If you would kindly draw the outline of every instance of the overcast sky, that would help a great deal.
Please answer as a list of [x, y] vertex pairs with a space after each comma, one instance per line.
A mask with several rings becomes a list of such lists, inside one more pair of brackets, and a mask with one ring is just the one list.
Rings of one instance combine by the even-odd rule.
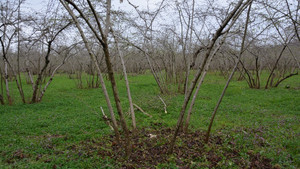
[[[42, 9], [46, 7], [48, 0], [27, 0], [25, 5], [23, 7], [27, 8], [29, 10], [30, 8], [36, 10], [40, 11]], [[151, 8], [153, 7], [158, 3], [162, 1], [160, 0], [130, 0], [131, 3], [137, 6], [139, 6], [139, 8], [146, 8], [148, 3], [150, 9]], [[120, 3], [120, 0], [112, 0], [113, 9], [116, 9], [120, 8], [124, 10], [128, 11], [132, 10], [132, 7], [128, 4], [127, 0], [123, 0], [125, 1], [122, 3]], [[227, 1], [228, 0], [214, 0], [220, 4], [225, 6]], [[199, 0], [202, 1], [208, 1], [206, 0]]]

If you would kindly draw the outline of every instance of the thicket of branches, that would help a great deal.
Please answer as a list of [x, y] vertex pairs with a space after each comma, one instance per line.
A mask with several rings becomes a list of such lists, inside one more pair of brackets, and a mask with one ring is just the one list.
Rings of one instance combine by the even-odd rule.
[[[0, 25], [1, 59], [0, 63], [1, 83], [0, 103], [13, 105], [13, 98], [11, 91], [12, 83], [16, 84], [22, 103], [36, 103], [41, 101], [46, 92], [48, 87], [55, 78], [55, 73], [66, 73], [70, 78], [75, 79], [78, 88], [94, 88], [101, 87], [106, 100], [110, 116], [109, 120], [116, 136], [116, 141], [120, 144], [120, 134], [113, 106], [116, 106], [122, 130], [126, 139], [125, 148], [128, 157], [131, 152], [131, 140], [130, 127], [126, 122], [116, 84], [115, 74], [122, 74], [125, 80], [131, 116], [133, 133], [137, 128], [134, 111], [134, 106], [130, 91], [130, 85], [127, 78], [127, 73], [136, 74], [151, 73], [157, 84], [160, 94], [181, 93], [185, 95], [175, 132], [170, 144], [169, 153], [172, 152], [178, 133], [182, 131], [187, 132], [195, 100], [208, 71], [216, 71], [228, 80], [213, 112], [206, 139], [208, 141], [211, 127], [220, 104], [228, 86], [235, 73], [237, 73], [238, 80], [245, 80], [249, 87], [258, 89], [263, 88], [277, 87], [282, 81], [297, 75], [300, 67], [299, 60], [299, 48], [300, 44], [299, 31], [299, 14], [300, 2], [295, 0], [245, 0], [233, 1], [225, 5], [218, 4], [213, 1], [177, 0], [179, 1], [162, 0], [147, 8], [139, 7], [129, 0], [119, 3], [126, 3], [131, 12], [124, 9], [115, 9], [110, 0], [105, 1], [85, 0], [50, 0], [43, 12], [29, 13], [23, 7], [27, 0], [6, 0], [0, 2]], [[110, 100], [108, 91], [104, 82], [105, 78], [110, 79], [114, 101]], [[23, 85], [32, 85], [31, 99], [26, 99], [23, 89]], [[268, 75], [266, 79], [261, 78], [263, 73]], [[175, 90], [170, 90], [170, 86], [177, 86]]]

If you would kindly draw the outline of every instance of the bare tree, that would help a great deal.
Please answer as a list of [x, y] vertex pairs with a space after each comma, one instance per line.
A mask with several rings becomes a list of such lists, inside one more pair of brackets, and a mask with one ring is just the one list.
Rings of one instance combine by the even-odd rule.
[[212, 115], [208, 129], [206, 135], [205, 142], [208, 143], [211, 129], [215, 117], [218, 109], [221, 103], [226, 91], [233, 76], [238, 66], [240, 59], [241, 59], [244, 48], [246, 36], [247, 34], [248, 25], [249, 21], [251, 8], [252, 4], [252, 1], [251, 1], [249, 6], [248, 9], [246, 21], [245, 26], [244, 33], [242, 41], [241, 47], [238, 58], [234, 67], [228, 79], [220, 97], [218, 101], [216, 106], [215, 107], [213, 112]]
[[72, 48], [76, 45], [72, 46], [66, 49], [62, 49], [62, 52], [59, 53], [63, 53], [64, 51], [64, 56], [63, 60], [52, 72], [50, 78], [46, 84], [43, 89], [40, 93], [40, 95], [37, 101], [40, 102], [42, 99], [49, 85], [50, 85], [53, 80], [54, 76], [59, 68], [61, 68], [66, 62], [73, 54], [70, 54], [70, 53], [72, 49]]
[[[283, 81], [298, 74], [300, 66], [299, 62], [294, 53], [296, 49], [291, 49], [295, 40], [296, 40], [297, 32], [294, 28], [293, 18], [298, 18], [297, 16], [298, 6], [292, 11], [288, 3], [287, 6], [276, 6], [276, 2], [257, 1], [257, 5], [261, 5], [254, 14], [256, 17], [261, 18], [251, 24], [250, 22], [251, 27], [255, 26], [256, 30], [248, 32], [248, 41], [251, 40], [244, 48], [244, 55], [249, 55], [244, 59], [240, 60], [241, 68], [238, 68], [241, 74], [248, 84], [250, 88], [260, 89], [262, 85], [261, 85], [264, 79], [261, 78], [262, 70], [269, 70], [270, 73], [266, 80], [265, 88], [276, 87]], [[234, 55], [237, 59], [238, 55], [233, 49], [229, 55]], [[288, 61], [292, 59], [296, 61], [292, 63]], [[291, 12], [286, 13], [282, 11], [291, 11]], [[261, 27], [257, 27], [258, 23]], [[250, 57], [255, 57], [252, 59], [248, 58]], [[294, 67], [297, 65], [298, 69]]]
[[[266, 89], [271, 86], [272, 86], [272, 83], [270, 83], [271, 77], [274, 77], [274, 72], [278, 65], [279, 61], [282, 57], [286, 48], [287, 48], [289, 43], [291, 42], [295, 35], [299, 38], [297, 39], [300, 40], [297, 28], [295, 29], [295, 33], [294, 33], [291, 35], [289, 35], [284, 32], [285, 33], [284, 35], [282, 34], [280, 29], [281, 25], [275, 24], [277, 23], [273, 20], [277, 18], [271, 17], [275, 15], [271, 13], [267, 7], [266, 10], [267, 12], [270, 17], [269, 17], [279, 36], [283, 42], [283, 46], [275, 62], [275, 63], [271, 69], [271, 71], [269, 75], [266, 83], [265, 88]], [[298, 72], [294, 73], [291, 73], [285, 77], [284, 77], [280, 80], [278, 80], [274, 87], [276, 87], [284, 80], [288, 78], [298, 74]], [[289, 13], [290, 17], [291, 15], [291, 13], [288, 2], [286, 1], [287, 6]], [[295, 27], [295, 22], [292, 21], [292, 22]], [[297, 10], [299, 10], [298, 8]], [[282, 27], [281, 29], [283, 29]]]
[[173, 137], [172, 137], [170, 145], [168, 152], [172, 154], [173, 150], [175, 144], [176, 138], [182, 125], [183, 119], [187, 106], [195, 87], [198, 80], [210, 55], [211, 51], [219, 37], [221, 36], [224, 29], [235, 15], [236, 15], [237, 11], [247, 5], [248, 5], [251, 0], [245, 1], [247, 2], [243, 4], [243, 0], [240, 0], [235, 7], [226, 18], [222, 23], [215, 33], [209, 44], [208, 49], [205, 55], [204, 61], [202, 63], [200, 67], [196, 73], [191, 83], [191, 85], [187, 94], [184, 100], [178, 120]]
[[[183, 1], [182, 3], [176, 2], [176, 7], [179, 15], [180, 27], [181, 37], [182, 53], [185, 64], [185, 74], [184, 91], [185, 95], [187, 95], [189, 80], [190, 69], [191, 61], [190, 56], [187, 52], [191, 53], [190, 52], [191, 46], [193, 31], [194, 15], [195, 1], [193, 0], [192, 3], [192, 9], [189, 9], [189, 6], [187, 1]], [[184, 11], [187, 15], [187, 22], [183, 13]], [[184, 5], [184, 9], [181, 8], [180, 4], [182, 4]], [[184, 23], [186, 26], [185, 33], [184, 31]], [[191, 10], [191, 14], [190, 12]]]
[[203, 74], [201, 76], [199, 81], [195, 92], [193, 96], [192, 101], [188, 110], [187, 116], [186, 118], [185, 125], [183, 129], [185, 133], [187, 133], [189, 124], [190, 122], [192, 111], [194, 105], [198, 94], [200, 90], [200, 88], [203, 82], [207, 72], [209, 69], [210, 62], [211, 62], [213, 58], [221, 47], [224, 42], [226, 38], [226, 36], [224, 36], [220, 43], [218, 45], [209, 57], [208, 62], [206, 65], [204, 71], [203, 69]]
[[[198, 82], [196, 90], [193, 96], [192, 101], [189, 107], [188, 112], [183, 130], [185, 133], [186, 131], [187, 133], [192, 111], [198, 94], [203, 82], [207, 72], [213, 59], [213, 58], [217, 53], [225, 42], [231, 28], [233, 27], [237, 20], [243, 12], [242, 7], [233, 18], [230, 24], [227, 28], [227, 29], [223, 31], [223, 35], [224, 34], [218, 45], [216, 46], [214, 50], [210, 55], [204, 69], [202, 74], [201, 75], [199, 82]], [[198, 52], [199, 51], [195, 52], [198, 53]]]
[[[49, 32], [44, 33], [46, 34], [48, 33], [49, 37], [46, 38], [48, 38], [46, 44], [47, 42], [47, 50], [46, 54], [44, 58], [45, 61], [43, 66], [39, 72], [35, 81], [34, 85], [33, 92], [31, 100], [31, 103], [35, 103], [39, 101], [38, 93], [39, 89], [39, 85], [41, 84], [43, 76], [46, 70], [49, 65], [50, 61], [49, 59], [52, 48], [52, 45], [57, 36], [65, 29], [71, 25], [70, 21], [69, 23], [66, 24], [61, 26], [62, 25], [57, 25], [61, 28], [55, 28], [53, 31], [49, 31], [49, 29], [52, 29], [48, 27], [44, 28]], [[58, 29], [58, 31], [56, 30]], [[42, 34], [44, 34], [43, 32]]]
[[25, 103], [25, 99], [24, 94], [21, 83], [20, 82], [17, 76], [17, 74], [13, 67], [8, 58], [9, 54], [9, 51], [13, 40], [18, 34], [19, 30], [17, 26], [15, 26], [20, 24], [20, 18], [15, 16], [19, 10], [21, 5], [24, 1], [14, 2], [9, 2], [8, 0], [0, 3], [0, 13], [1, 17], [0, 34], [1, 32], [0, 41], [2, 49], [2, 56], [4, 64], [4, 73], [6, 89], [6, 94], [8, 101], [8, 102], [11, 106], [12, 102], [12, 99], [10, 93], [8, 81], [8, 68], [12, 71], [12, 75], [14, 76], [19, 92], [22, 99], [23, 103]]
[[161, 93], [168, 93], [168, 89], [164, 83], [162, 75], [155, 67], [152, 61], [151, 60], [151, 53], [152, 55], [154, 49], [153, 42], [153, 25], [156, 18], [161, 11], [164, 7], [164, 1], [166, 0], [162, 0], [159, 5], [158, 9], [151, 13], [150, 11], [145, 12], [138, 9], [138, 7], [133, 4], [128, 0], [127, 0], [129, 4], [133, 7], [142, 21], [144, 25], [140, 26], [139, 24], [134, 21], [132, 21], [133, 23], [132, 24], [136, 26], [142, 34], [143, 38], [143, 45], [142, 47], [133, 43], [127, 39], [123, 38], [125, 40], [130, 44], [138, 49], [143, 53], [146, 58], [150, 68], [152, 74], [159, 88]]
[[[110, 11], [111, 5], [111, 1], [109, 0], [107, 1], [106, 5], [106, 18], [104, 19], [99, 16], [96, 12], [94, 7], [90, 1], [88, 0], [88, 6], [91, 11], [92, 11], [92, 15], [95, 21], [97, 26], [96, 27], [92, 26], [92, 25], [85, 15], [76, 4], [69, 0], [64, 0], [69, 4], [78, 12], [95, 36], [99, 43], [102, 47], [104, 53], [106, 64], [108, 71], [108, 73], [112, 87], [115, 101], [118, 113], [121, 121], [121, 125], [124, 131], [126, 143], [125, 148], [126, 152], [126, 156], [129, 156], [131, 152], [131, 144], [128, 127], [127, 126], [120, 102], [120, 100], [116, 85], [116, 83], [112, 66], [109, 49], [108, 41], [108, 37], [110, 26], [110, 17], [111, 13]], [[79, 23], [77, 20], [77, 18], [72, 11], [64, 2], [65, 1], [60, 0], [60, 1], [68, 11], [75, 23], [83, 39], [85, 39], [84, 33], [80, 27]], [[97, 61], [95, 57], [94, 58], [92, 52], [89, 52], [89, 53], [97, 67], [99, 76], [101, 74], [99, 66], [97, 66]], [[103, 29], [101, 21], [105, 20], [105, 28]], [[87, 50], [89, 47], [86, 40], [84, 40], [86, 45]], [[103, 88], [104, 93], [108, 93], [107, 92], [106, 88]], [[104, 81], [100, 82], [104, 84]]]

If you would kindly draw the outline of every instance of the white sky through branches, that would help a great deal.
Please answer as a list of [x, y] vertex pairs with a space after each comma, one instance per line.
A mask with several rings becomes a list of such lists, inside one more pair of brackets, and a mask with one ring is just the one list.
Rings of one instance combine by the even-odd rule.
[[[35, 11], [41, 11], [46, 8], [46, 4], [47, 5], [49, 0], [27, 0], [24, 6], [23, 5], [23, 10], [24, 8], [28, 11], [34, 12]], [[130, 0], [131, 3], [137, 6], [142, 9], [143, 9], [147, 8], [147, 4], [148, 5], [150, 9], [155, 7], [155, 4], [157, 4], [161, 2], [161, 0]], [[120, 3], [120, 0], [112, 0], [112, 4], [114, 9], [119, 9], [119, 8], [126, 11], [130, 11], [134, 9], [128, 4], [127, 0], [123, 0], [125, 1], [122, 3]], [[219, 5], [226, 6], [227, 6], [228, 2], [227, 1], [229, 0], [215, 0], [215, 3]], [[206, 2], [209, 0], [199, 0], [202, 2]]]

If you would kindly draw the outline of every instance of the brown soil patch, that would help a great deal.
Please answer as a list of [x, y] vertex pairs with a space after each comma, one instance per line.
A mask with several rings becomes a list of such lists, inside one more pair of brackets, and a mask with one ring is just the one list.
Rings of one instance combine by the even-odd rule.
[[241, 168], [273, 168], [271, 164], [271, 160], [261, 156], [261, 155], [250, 150], [246, 155], [242, 156], [239, 149], [235, 148], [235, 142], [223, 136], [213, 135], [210, 140], [210, 143], [206, 145], [204, 141], [205, 132], [201, 131], [197, 131], [186, 134], [181, 133], [178, 137], [176, 146], [174, 148], [174, 152], [171, 156], [167, 154], [169, 140], [174, 132], [172, 129], [163, 127], [161, 124], [156, 124], [149, 128], [140, 129], [133, 138], [132, 149], [132, 154], [128, 159], [124, 159], [125, 155], [124, 146], [115, 143], [113, 135], [107, 136], [100, 140], [88, 140], [81, 142], [80, 146], [69, 147], [77, 152], [83, 152], [79, 150], [89, 153], [84, 155], [88, 157], [90, 153], [95, 153], [104, 158], [108, 157], [114, 159], [119, 164], [121, 168], [154, 168], [159, 165], [166, 164], [165, 166], [172, 164], [180, 168], [218, 168], [223, 167], [227, 168], [233, 165], [238, 166]]

